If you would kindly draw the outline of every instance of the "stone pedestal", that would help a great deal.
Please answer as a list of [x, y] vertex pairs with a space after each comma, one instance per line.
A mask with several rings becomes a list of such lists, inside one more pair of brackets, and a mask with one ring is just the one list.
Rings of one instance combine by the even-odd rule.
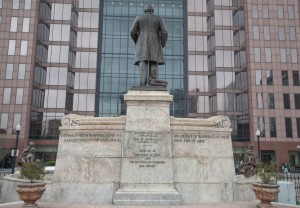
[[256, 199], [255, 195], [252, 189], [253, 183], [261, 182], [261, 179], [256, 175], [253, 176], [249, 178], [246, 178], [242, 175], [237, 175], [234, 180], [233, 187], [233, 197], [234, 201], [255, 201]]
[[165, 90], [155, 87], [142, 88], [138, 87], [128, 92], [124, 97], [127, 105], [127, 115], [118, 117], [87, 117], [76, 115], [65, 115], [62, 120], [56, 164], [52, 184], [49, 184], [41, 200], [65, 203], [90, 204], [109, 204], [113, 203], [121, 205], [134, 204], [189, 204], [229, 202], [236, 200], [248, 198], [240, 196], [239, 192], [248, 189], [241, 185], [236, 185], [235, 178], [231, 137], [230, 120], [223, 116], [215, 116], [207, 119], [191, 118], [176, 118], [169, 115], [169, 106], [172, 101], [172, 96]]
[[124, 96], [127, 106], [127, 115], [125, 129], [125, 136], [122, 143], [122, 155], [121, 172], [120, 187], [115, 194], [114, 203], [119, 205], [164, 204], [180, 204], [180, 197], [174, 186], [172, 152], [172, 138], [170, 128], [169, 106], [172, 101], [173, 96], [169, 95], [167, 91], [130, 91]]

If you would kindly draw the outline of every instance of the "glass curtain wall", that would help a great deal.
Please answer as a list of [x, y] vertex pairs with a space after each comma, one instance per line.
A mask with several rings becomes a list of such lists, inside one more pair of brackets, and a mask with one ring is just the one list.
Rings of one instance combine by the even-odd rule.
[[76, 25], [76, 19], [74, 19], [74, 6], [71, 2], [65, 3], [62, 1], [55, 3], [49, 3], [43, 0], [40, 4], [40, 13], [37, 37], [38, 38], [36, 51], [36, 63], [34, 71], [34, 82], [32, 106], [30, 129], [30, 139], [35, 139], [58, 140], [60, 122], [63, 115], [71, 110], [66, 107], [66, 103], [72, 103], [70, 92], [72, 86], [68, 85], [72, 76], [72, 71], [71, 69], [74, 65], [74, 56], [75, 54], [70, 51], [70, 46], [72, 46], [70, 32], [72, 25]]
[[[123, 96], [131, 87], [139, 85], [139, 70], [134, 64], [135, 46], [129, 34], [132, 25], [137, 15], [142, 15], [144, 7], [149, 1], [125, 0], [114, 1], [110, 0], [105, 0], [101, 2], [100, 28], [102, 28], [99, 33], [98, 73], [97, 77], [96, 112], [96, 116], [111, 116], [125, 114], [125, 108]], [[174, 97], [174, 101], [171, 106], [171, 115], [180, 116], [185, 116], [186, 112], [185, 97], [185, 63], [185, 15], [185, 6], [186, 4], [184, 0], [177, 0], [173, 1], [167, 0], [155, 0], [150, 2], [154, 5], [154, 14], [160, 15], [164, 20], [169, 34], [169, 38], [165, 48], [164, 47], [165, 63], [166, 64], [158, 67], [158, 79], [164, 80], [168, 81], [168, 90]]]
[[247, 81], [245, 42], [243, 1], [231, 0], [192, 0], [187, 2], [188, 28], [188, 113], [189, 117], [198, 117], [205, 118], [216, 115], [225, 115], [229, 117], [231, 121], [231, 128], [233, 129], [232, 136], [233, 141], [249, 141], [249, 126]]
[[40, 13], [37, 38], [37, 49], [34, 83], [32, 108], [30, 134], [30, 139], [57, 140], [59, 136], [59, 129], [61, 118], [66, 114], [71, 113], [83, 115], [94, 115], [95, 109], [96, 68], [97, 62], [97, 57], [99, 10], [100, 0], [75, 0], [71, 1], [63, 0], [53, 2], [41, 1], [40, 6]]

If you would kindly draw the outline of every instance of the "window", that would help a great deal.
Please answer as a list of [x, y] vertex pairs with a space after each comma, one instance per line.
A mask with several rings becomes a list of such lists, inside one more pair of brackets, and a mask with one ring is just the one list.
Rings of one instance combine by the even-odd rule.
[[10, 98], [11, 92], [11, 88], [4, 88], [3, 99], [3, 104], [10, 104]]
[[284, 108], [285, 109], [290, 109], [290, 95], [288, 94], [283, 94]]
[[13, 9], [19, 9], [19, 0], [13, 0], [12, 10]]
[[293, 5], [289, 5], [288, 8], [288, 18], [291, 19], [295, 19], [294, 8], [294, 6]]
[[30, 21], [30, 18], [23, 18], [23, 25], [22, 32], [29, 32], [29, 27], [30, 23], [29, 25]]
[[[216, 66], [219, 67], [234, 67], [234, 52], [232, 51], [226, 51], [216, 50]], [[78, 59], [77, 56], [78, 58], [77, 52], [76, 56], [76, 60]], [[84, 53], [83, 51], [82, 53]]]
[[11, 17], [11, 23], [10, 32], [17, 32], [18, 21], [18, 17]]
[[12, 133], [15, 134], [16, 134], [16, 127], [19, 123], [21, 126], [21, 113], [15, 113], [14, 116], [13, 126], [13, 130]]
[[300, 118], [296, 118], [297, 128], [297, 135], [299, 139], [300, 137]]
[[47, 108], [65, 108], [66, 95], [66, 91], [64, 90], [46, 90], [45, 93], [44, 107]]
[[272, 70], [267, 70], [267, 85], [273, 85], [273, 75]]
[[285, 118], [285, 122], [286, 132], [286, 137], [288, 138], [292, 138], [293, 136], [292, 126], [292, 122], [291, 118]]
[[263, 5], [263, 18], [269, 18], [269, 6], [267, 5]]
[[1, 114], [0, 127], [0, 134], [6, 134], [7, 132], [8, 117], [8, 113], [3, 113]]
[[296, 40], [296, 27], [289, 27], [290, 40]]
[[[71, 18], [71, 11], [72, 5], [70, 4], [52, 3], [51, 14], [51, 19], [54, 20], [70, 20]], [[94, 22], [98, 22], [98, 20]]]
[[16, 40], [9, 40], [8, 53], [8, 55], [14, 55], [15, 53]]
[[275, 104], [274, 93], [268, 93], [268, 108], [271, 109], [275, 109]]
[[[206, 19], [204, 17], [194, 16], [188, 16], [188, 30], [191, 31], [207, 31], [207, 26]], [[202, 24], [197, 24], [197, 23], [201, 23]], [[82, 19], [80, 22], [83, 21]], [[86, 22], [85, 20], [84, 22]]]
[[272, 59], [271, 48], [265, 48], [265, 59], [267, 63], [273, 62], [272, 61]]
[[300, 94], [294, 94], [295, 104], [295, 109], [300, 109]]
[[[48, 67], [47, 70], [47, 75], [46, 84], [49, 85], [66, 85], [67, 83], [67, 76], [68, 70], [67, 68], [57, 67]], [[87, 82], [88, 82], [87, 78], [86, 81]]]
[[30, 10], [31, 8], [31, 0], [25, 0], [24, 7], [25, 10]]
[[285, 28], [283, 27], [278, 27], [279, 36], [279, 40], [285, 40]]
[[20, 55], [27, 55], [27, 53], [28, 41], [21, 41], [21, 46]]
[[264, 40], [270, 40], [270, 28], [271, 27], [267, 26], [262, 27], [264, 28]]
[[287, 62], [286, 55], [286, 49], [282, 48], [280, 48], [280, 59], [281, 63], [286, 63]]
[[252, 17], [254, 18], [258, 18], [258, 5], [252, 5]]
[[[53, 45], [49, 45], [48, 52], [48, 62], [59, 63], [68, 63], [69, 51], [69, 47], [67, 46], [61, 46]], [[87, 59], [85, 59], [86, 62], [90, 61]]]
[[270, 117], [269, 122], [270, 136], [271, 137], [277, 137], [276, 122], [276, 118], [274, 117]]
[[297, 53], [297, 49], [291, 49], [291, 59], [292, 63], [297, 63], [298, 62], [297, 58], [298, 60]]
[[289, 84], [288, 75], [288, 71], [284, 70], [282, 72], [282, 85], [284, 86], [288, 86]]
[[25, 64], [19, 64], [18, 79], [19, 79], [22, 80], [20, 79], [25, 79]]
[[[84, 0], [80, 0], [76, 2], [78, 2], [78, 7], [81, 8], [99, 8], [99, 1], [97, 0], [88, 0], [90, 1]], [[194, 10], [200, 12], [206, 11], [206, 3], [204, 2], [203, 1], [201, 5], [201, 3], [195, 4], [192, 2], [190, 3], [189, 1], [189, 9]], [[225, 3], [227, 2], [223, 2], [223, 4], [227, 4]], [[228, 5], [229, 3], [229, 2], [227, 3]]]
[[94, 111], [94, 104], [95, 96], [91, 94], [78, 94], [74, 93], [73, 111]]
[[70, 37], [70, 25], [56, 24], [51, 24], [50, 27], [50, 33], [49, 40], [52, 41], [69, 41]]
[[260, 62], [260, 48], [254, 48], [254, 58], [255, 62]]
[[6, 70], [5, 79], [12, 79], [13, 75], [13, 64], [7, 64], [6, 66]]
[[277, 7], [277, 11], [278, 19], [283, 19], [284, 17], [284, 9], [282, 5], [278, 5]]
[[262, 85], [262, 75], [261, 70], [256, 70], [256, 85]]
[[[97, 48], [98, 34], [99, 33], [93, 32], [77, 32], [77, 47], [95, 48]], [[196, 41], [198, 44], [201, 40], [203, 43], [203, 45], [202, 46], [197, 46], [196, 44], [192, 45], [197, 49], [198, 47], [202, 47], [206, 48], [208, 47], [204, 47], [204, 44], [208, 43], [207, 42], [207, 40], [202, 37], [196, 36]], [[202, 48], [201, 48], [200, 50], [206, 50]], [[190, 38], [189, 39], [190, 41]]]
[[17, 88], [16, 97], [16, 102], [14, 103], [18, 104], [22, 104], [23, 96], [23, 88]]
[[257, 103], [257, 108], [261, 109], [262, 107], [263, 109], [263, 93], [256, 93]]
[[259, 40], [259, 27], [257, 26], [253, 26], [253, 32], [254, 40]]
[[[99, 15], [98, 13], [86, 12], [79, 12], [78, 15], [78, 26], [81, 27], [86, 28], [84, 27], [91, 28], [98, 28], [98, 23]], [[222, 15], [222, 17], [224, 17], [226, 18], [222, 19], [222, 24], [225, 24], [230, 26], [230, 23], [232, 23], [232, 19], [231, 21], [230, 18], [233, 15], [229, 15], [230, 14], [228, 10], [228, 14], [226, 17], [224, 16], [226, 15], [226, 14], [224, 10], [221, 11], [221, 13], [217, 12], [221, 10], [215, 10], [215, 21], [216, 26], [218, 23], [219, 17], [218, 19], [218, 14]]]
[[3, 0], [0, 0], [0, 8], [2, 8], [2, 6]]
[[293, 82], [294, 86], [300, 86], [299, 75], [299, 71], [294, 71], [292, 72], [293, 74]]
[[[95, 89], [96, 83], [96, 74], [94, 73], [83, 73], [76, 72], [75, 75], [74, 85], [74, 89]], [[191, 80], [189, 83], [189, 89], [202, 92], [207, 91], [208, 91], [208, 79], [203, 76], [194, 76], [194, 80], [191, 76]], [[202, 84], [198, 84], [196, 79], [199, 80], [203, 81]], [[197, 86], [196, 87], [196, 82], [197, 84]]]

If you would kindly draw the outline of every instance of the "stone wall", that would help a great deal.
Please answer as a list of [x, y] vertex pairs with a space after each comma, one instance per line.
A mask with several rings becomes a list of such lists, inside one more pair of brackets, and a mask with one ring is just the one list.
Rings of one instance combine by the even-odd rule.
[[62, 119], [56, 165], [52, 183], [47, 185], [47, 189], [41, 200], [48, 201], [93, 204], [190, 204], [220, 202], [230, 202], [236, 200], [251, 200], [251, 196], [243, 196], [238, 192], [245, 190], [249, 192], [251, 183], [235, 182], [235, 178], [230, 123], [229, 118], [222, 116], [218, 116], [207, 119], [177, 118], [169, 116], [169, 106], [172, 101], [172, 96], [166, 91], [130, 91], [124, 97], [127, 107], [127, 116], [113, 117], [86, 117], [75, 115], [67, 115]]

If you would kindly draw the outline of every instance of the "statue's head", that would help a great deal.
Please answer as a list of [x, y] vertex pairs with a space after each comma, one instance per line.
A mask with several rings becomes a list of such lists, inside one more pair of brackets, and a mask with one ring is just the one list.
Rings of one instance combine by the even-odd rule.
[[35, 142], [29, 142], [29, 146], [33, 147], [34, 145], [35, 147]]
[[145, 4], [144, 11], [145, 13], [150, 12], [151, 13], [155, 12], [154, 11], [152, 4], [147, 4], [146, 6]]

